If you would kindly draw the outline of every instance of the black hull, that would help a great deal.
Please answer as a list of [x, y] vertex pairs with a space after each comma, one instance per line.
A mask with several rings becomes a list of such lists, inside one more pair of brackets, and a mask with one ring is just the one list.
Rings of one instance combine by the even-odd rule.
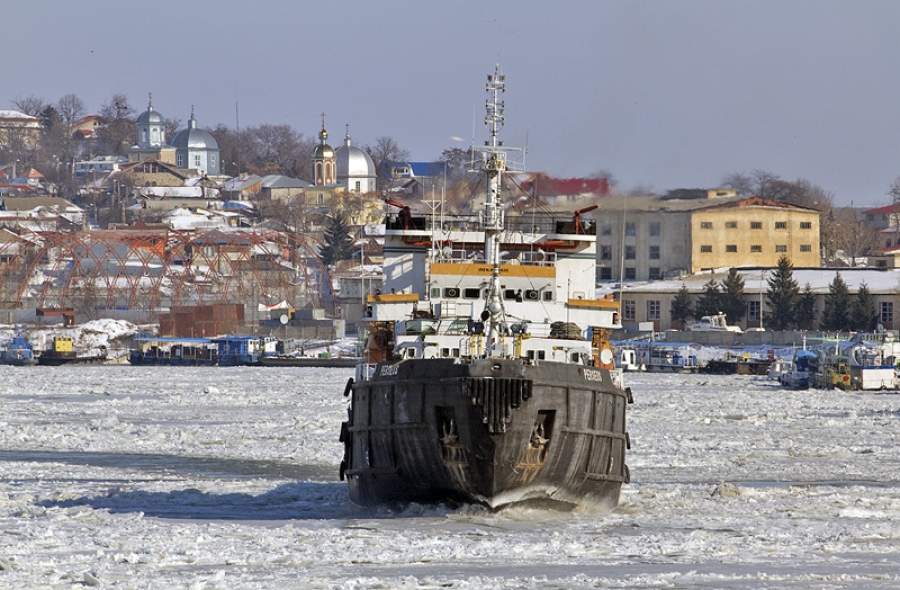
[[344, 357], [316, 358], [317, 357], [280, 357], [276, 356], [272, 357], [267, 356], [260, 358], [260, 364], [264, 366], [283, 367], [308, 367], [331, 368], [352, 368], [357, 366], [360, 362], [360, 358]]
[[494, 508], [520, 503], [539, 503], [565, 509], [588, 503], [613, 508], [618, 502], [621, 485], [630, 479], [624, 457], [629, 438], [625, 429], [625, 409], [631, 393], [614, 387], [608, 371], [578, 365], [546, 362], [536, 365], [514, 360], [480, 360], [467, 364], [455, 364], [451, 359], [422, 359], [379, 365], [371, 379], [352, 385], [352, 414], [341, 435], [346, 444], [342, 473], [348, 480], [351, 501], [359, 505], [450, 502], [477, 503]]
[[213, 366], [217, 365], [217, 359], [212, 359], [186, 358], [180, 357], [151, 357], [129, 356], [129, 363], [134, 366]]
[[111, 360], [106, 356], [78, 357], [68, 357], [46, 356], [42, 355], [37, 359], [37, 364], [43, 366], [81, 365], [86, 364], [100, 364], [109, 362]]

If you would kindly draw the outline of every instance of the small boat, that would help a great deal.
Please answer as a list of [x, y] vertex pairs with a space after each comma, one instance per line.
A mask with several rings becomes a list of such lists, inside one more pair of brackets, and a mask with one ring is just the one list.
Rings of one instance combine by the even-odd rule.
[[696, 355], [689, 344], [650, 342], [637, 347], [639, 364], [645, 371], [652, 372], [697, 373], [700, 366]]
[[385, 293], [367, 296], [365, 316], [370, 320], [363, 360], [344, 392], [351, 402], [340, 434], [345, 449], [339, 476], [347, 480], [351, 502], [364, 506], [443, 502], [483, 504], [493, 510], [513, 504], [533, 504], [567, 510], [585, 504], [602, 509], [617, 505], [622, 485], [631, 480], [624, 456], [631, 442], [626, 429], [626, 407], [632, 400], [607, 339], [612, 329], [620, 328], [618, 301], [595, 298], [596, 225], [580, 216], [596, 206], [574, 212], [571, 219], [559, 219], [549, 214], [515, 214], [502, 207], [500, 177], [509, 164], [496, 134], [503, 121], [503, 77], [498, 71], [488, 77], [487, 123], [491, 137], [481, 149], [486, 190], [482, 213], [415, 215], [404, 205], [386, 221], [384, 256]]
[[740, 326], [728, 326], [725, 314], [721, 313], [701, 317], [699, 321], [692, 324], [687, 327], [688, 331], [705, 332], [714, 331], [731, 332], [742, 333]]
[[710, 359], [701, 367], [699, 372], [711, 374], [725, 374], [767, 376], [769, 369], [773, 361], [768, 359], [754, 358], [746, 354], [737, 356], [729, 355], [725, 358], [715, 359]]
[[642, 371], [646, 369], [637, 350], [634, 348], [628, 347], [630, 348], [621, 348], [619, 351], [619, 357], [617, 361], [617, 367], [624, 371], [629, 372]]
[[15, 336], [0, 353], [0, 364], [20, 366], [30, 366], [37, 364], [37, 358], [31, 345], [23, 336]]
[[813, 376], [818, 366], [818, 356], [815, 352], [804, 349], [800, 349], [795, 352], [792, 360], [784, 371], [779, 375], [779, 380], [782, 385], [791, 389], [806, 389], [813, 385]]
[[768, 368], [766, 374], [769, 379], [782, 383], [783, 376], [791, 370], [792, 366], [792, 361], [787, 359], [779, 358], [774, 358]]
[[275, 339], [270, 337], [250, 336], [226, 336], [210, 339], [217, 346], [218, 366], [227, 366], [259, 365], [262, 357], [268, 353], [273, 354], [275, 350]]

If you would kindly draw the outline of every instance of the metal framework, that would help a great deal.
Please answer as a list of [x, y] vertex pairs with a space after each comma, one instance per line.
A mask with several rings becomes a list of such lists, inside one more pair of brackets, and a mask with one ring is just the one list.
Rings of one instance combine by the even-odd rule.
[[270, 304], [286, 301], [293, 305], [334, 308], [336, 304], [328, 271], [316, 253], [302, 236], [288, 232], [239, 230], [203, 232], [143, 229], [139, 230], [99, 230], [79, 232], [40, 231], [6, 235], [0, 243], [0, 306], [8, 308], [41, 307], [74, 307], [82, 313], [99, 309], [127, 309], [156, 310], [173, 306], [219, 303]]

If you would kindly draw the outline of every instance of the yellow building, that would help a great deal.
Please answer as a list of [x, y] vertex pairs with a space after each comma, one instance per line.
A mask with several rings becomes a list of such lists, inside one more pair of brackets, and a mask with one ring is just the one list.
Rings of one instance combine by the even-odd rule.
[[753, 197], [741, 197], [714, 191], [695, 191], [698, 196], [675, 193], [679, 197], [647, 197], [617, 196], [603, 198], [594, 214], [597, 226], [598, 275], [601, 280], [656, 280], [687, 275], [709, 269], [746, 265], [774, 267], [781, 256], [787, 256], [796, 268], [820, 266], [819, 211]]
[[820, 267], [819, 236], [819, 211], [753, 197], [725, 204], [700, 209], [693, 212], [690, 219], [692, 240], [690, 269], [692, 273], [709, 269], [738, 266], [763, 266], [774, 267], [782, 256], [786, 256], [798, 268]]

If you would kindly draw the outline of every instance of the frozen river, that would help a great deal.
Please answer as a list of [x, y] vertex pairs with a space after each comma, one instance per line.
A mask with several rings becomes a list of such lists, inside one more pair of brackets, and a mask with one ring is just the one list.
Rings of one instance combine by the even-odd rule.
[[351, 370], [274, 368], [147, 368], [124, 366], [0, 368], [0, 588], [258, 589], [281, 588], [523, 589], [652, 588], [900, 588], [900, 394], [783, 390], [763, 378], [692, 375], [625, 375], [636, 399], [629, 416], [631, 485], [626, 486], [615, 513], [557, 513], [515, 508], [495, 515], [478, 508], [410, 507], [403, 512], [368, 511], [351, 506], [336, 471], [342, 452], [337, 433], [347, 410], [342, 393]]

